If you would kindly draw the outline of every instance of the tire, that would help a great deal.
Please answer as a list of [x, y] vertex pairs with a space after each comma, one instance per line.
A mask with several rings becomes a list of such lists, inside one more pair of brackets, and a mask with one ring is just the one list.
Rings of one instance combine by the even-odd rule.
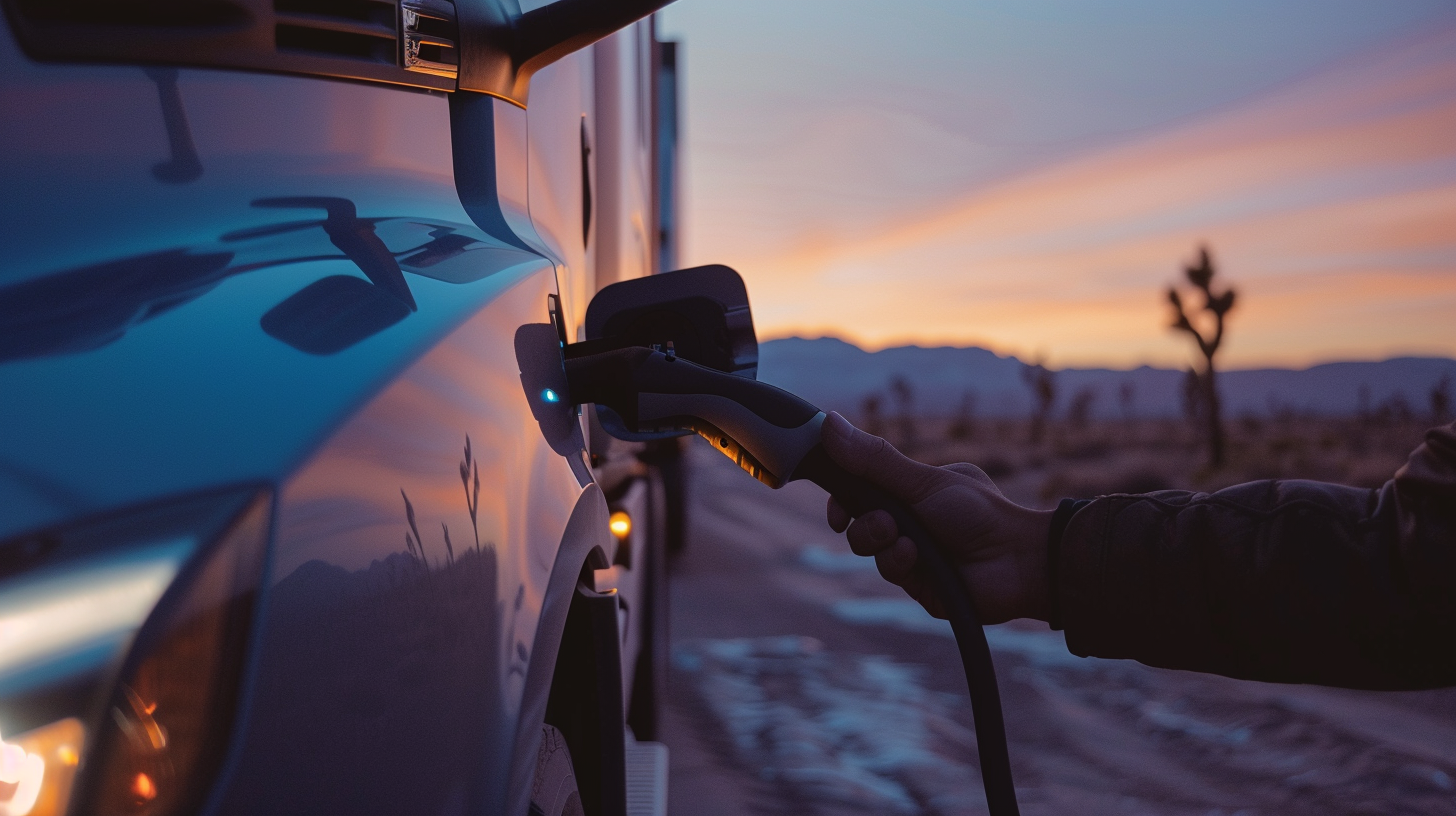
[[553, 726], [542, 725], [542, 735], [528, 816], [585, 816], [570, 752], [563, 734]]

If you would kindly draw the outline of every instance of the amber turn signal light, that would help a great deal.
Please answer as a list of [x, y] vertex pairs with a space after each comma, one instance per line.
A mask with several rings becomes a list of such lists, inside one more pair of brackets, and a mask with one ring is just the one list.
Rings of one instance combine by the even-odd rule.
[[632, 529], [632, 521], [629, 515], [624, 511], [618, 511], [611, 513], [608, 526], [612, 534], [620, 540], [626, 540], [630, 534]]

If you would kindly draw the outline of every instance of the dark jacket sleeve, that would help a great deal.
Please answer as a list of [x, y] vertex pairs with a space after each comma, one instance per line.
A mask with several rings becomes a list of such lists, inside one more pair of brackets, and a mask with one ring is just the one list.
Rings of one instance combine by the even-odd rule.
[[1296, 480], [1252, 482], [1209, 494], [1174, 491], [1100, 497], [1080, 509], [1069, 521], [1055, 553], [1054, 590], [1069, 649], [1077, 655], [1135, 659], [1153, 666], [1211, 672], [1238, 678], [1374, 689], [1412, 689], [1456, 685], [1456, 426], [1434, 429], [1395, 476], [1378, 491]]

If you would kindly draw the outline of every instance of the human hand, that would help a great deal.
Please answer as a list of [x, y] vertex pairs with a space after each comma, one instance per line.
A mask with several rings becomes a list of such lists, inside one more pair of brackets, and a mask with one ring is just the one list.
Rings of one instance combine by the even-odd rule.
[[[884, 440], [857, 429], [837, 413], [829, 413], [821, 432], [822, 443], [830, 458], [847, 471], [869, 481], [903, 501], [935, 539], [948, 562], [957, 570], [983, 623], [992, 624], [1023, 617], [1047, 620], [1049, 592], [1047, 542], [1052, 512], [1027, 509], [1008, 500], [981, 469], [966, 462], [938, 468], [909, 459]], [[917, 564], [916, 544], [900, 535], [891, 514], [879, 509], [854, 520], [831, 495], [827, 512], [830, 527], [845, 534], [855, 554], [874, 557], [882, 577], [900, 586], [935, 617], [946, 618], [929, 576]]]

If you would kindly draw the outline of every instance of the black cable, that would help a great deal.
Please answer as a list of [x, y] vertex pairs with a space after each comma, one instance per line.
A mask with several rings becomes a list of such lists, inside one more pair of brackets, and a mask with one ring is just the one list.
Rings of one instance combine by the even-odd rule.
[[965, 673], [972, 707], [983, 786], [991, 816], [1019, 816], [1007, 745], [1003, 712], [992, 660], [985, 635], [963, 582], [941, 553], [933, 538], [916, 517], [902, 502], [875, 485], [846, 471], [830, 459], [821, 446], [816, 446], [803, 459], [792, 477], [810, 480], [830, 493], [851, 516], [858, 517], [876, 509], [886, 510], [894, 520], [900, 535], [911, 539], [917, 546], [919, 564], [934, 583], [936, 593], [951, 624]]

